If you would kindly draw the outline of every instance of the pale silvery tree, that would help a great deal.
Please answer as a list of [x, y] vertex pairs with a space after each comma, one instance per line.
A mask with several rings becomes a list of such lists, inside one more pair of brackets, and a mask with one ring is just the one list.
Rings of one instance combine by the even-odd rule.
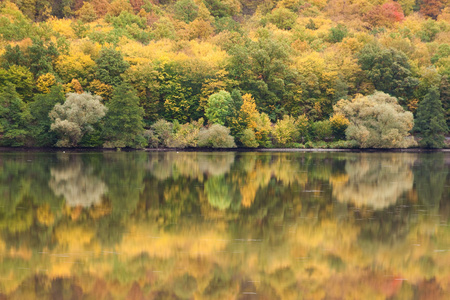
[[56, 132], [59, 136], [59, 140], [56, 145], [60, 147], [75, 147], [86, 133], [92, 132], [94, 130], [93, 125], [105, 116], [107, 109], [101, 102], [101, 97], [86, 92], [81, 94], [73, 93], [67, 93], [65, 104], [56, 104], [55, 106], [49, 114], [50, 119], [53, 121], [51, 125], [51, 130]]
[[354, 99], [348, 100], [340, 100], [334, 107], [334, 112], [341, 114], [347, 118], [350, 122], [346, 130], [346, 136], [348, 140], [353, 140], [357, 142], [361, 148], [405, 148], [416, 144], [410, 133], [414, 125], [414, 119], [412, 113], [404, 110], [398, 103], [396, 98], [382, 92], [376, 92], [372, 95], [367, 96], [357, 95]]

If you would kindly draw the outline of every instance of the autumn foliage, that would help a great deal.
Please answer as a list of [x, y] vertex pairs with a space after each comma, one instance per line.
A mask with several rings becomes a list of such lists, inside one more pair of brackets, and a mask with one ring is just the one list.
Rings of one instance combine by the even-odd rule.
[[[66, 93], [90, 93], [101, 98], [101, 105], [108, 105], [119, 86], [125, 85], [139, 100], [137, 112], [143, 110], [139, 137], [145, 137], [149, 144], [137, 143], [144, 146], [152, 145], [152, 126], [162, 119], [174, 125], [173, 137], [162, 144], [171, 147], [197, 145], [198, 133], [190, 125], [199, 123], [205, 130], [214, 123], [227, 127], [238, 146], [329, 147], [325, 144], [343, 139], [344, 123], [338, 126], [333, 107], [342, 99], [346, 100], [380, 91], [395, 97], [402, 108], [415, 113], [431, 87], [438, 88], [441, 102], [445, 110], [450, 106], [447, 88], [450, 75], [448, 41], [450, 27], [445, 0], [403, 1], [314, 1], [306, 3], [290, 0], [261, 1], [233, 0], [195, 0], [157, 1], [135, 0], [49, 1], [43, 0], [9, 1], [0, 2], [0, 93], [17, 94], [23, 104], [17, 106], [17, 118], [2, 118], [2, 137], [13, 137], [0, 140], [0, 145], [33, 145], [38, 140], [48, 140], [47, 146], [55, 146], [57, 142], [46, 133], [36, 137], [34, 125], [43, 121], [29, 117], [41, 96], [51, 93], [52, 88], [59, 87]], [[93, 131], [80, 140], [80, 146], [106, 145], [114, 134], [105, 129], [105, 118], [92, 125]]]

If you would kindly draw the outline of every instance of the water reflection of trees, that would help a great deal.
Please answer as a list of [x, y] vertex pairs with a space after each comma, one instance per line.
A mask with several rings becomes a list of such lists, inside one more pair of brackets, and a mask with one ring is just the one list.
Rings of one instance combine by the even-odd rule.
[[203, 176], [208, 175], [217, 176], [222, 175], [230, 171], [231, 166], [234, 162], [235, 158], [235, 153], [231, 152], [207, 153], [195, 152], [189, 153], [167, 152], [162, 153], [155, 153], [149, 156], [148, 168], [155, 177], [160, 180], [164, 180], [170, 178], [185, 177], [195, 179], [202, 181]]
[[[449, 215], [442, 215], [442, 206], [448, 203], [449, 193], [446, 166], [438, 156], [411, 155], [412, 159], [405, 159], [402, 154], [383, 155], [375, 154], [251, 154], [236, 154], [216, 173], [206, 170], [214, 167], [199, 167], [198, 157], [189, 153], [183, 162], [183, 154], [175, 153], [177, 162], [171, 165], [165, 154], [129, 153], [102, 153], [94, 155], [80, 155], [82, 166], [90, 166], [88, 174], [96, 177], [108, 187], [101, 204], [81, 209], [61, 206], [61, 201], [45, 205], [52, 192], [45, 183], [33, 201], [31, 194], [22, 192], [17, 205], [31, 204], [29, 228], [19, 233], [11, 233], [4, 227], [0, 234], [0, 279], [1, 292], [12, 299], [26, 293], [28, 298], [47, 298], [52, 295], [101, 299], [135, 297], [162, 299], [227, 299], [243, 297], [244, 293], [253, 292], [265, 299], [295, 299], [300, 294], [305, 298], [343, 298], [350, 293], [357, 299], [409, 297], [434, 288], [436, 299], [449, 293], [450, 269], [443, 262], [450, 261], [450, 252], [433, 252], [437, 249], [450, 249], [448, 226], [437, 226], [443, 222], [449, 226]], [[358, 181], [369, 190], [378, 184], [384, 187], [392, 178], [390, 173], [398, 172], [397, 181], [404, 175], [411, 175], [412, 186], [396, 186], [400, 193], [389, 192], [390, 197], [404, 197], [399, 201], [374, 211], [349, 200], [336, 202], [333, 189], [348, 185], [350, 191]], [[49, 168], [32, 166], [33, 172], [26, 171], [26, 166], [3, 164], [3, 171], [9, 175], [0, 174], [1, 183], [7, 183], [9, 178], [21, 178], [31, 186], [37, 170], [42, 170], [41, 177], [49, 180], [52, 175]], [[170, 176], [154, 175], [162, 165], [170, 166]], [[19, 218], [22, 210], [7, 209], [9, 214]], [[41, 235], [27, 243], [33, 231]], [[44, 218], [51, 213], [54, 217], [51, 222]], [[44, 214], [38, 219], [36, 207]], [[69, 252], [71, 257], [60, 257]], [[99, 207], [107, 211], [100, 214]]]
[[48, 184], [53, 191], [58, 196], [63, 196], [68, 206], [74, 206], [89, 207], [93, 205], [97, 205], [101, 203], [102, 197], [108, 190], [106, 184], [97, 176], [93, 172], [93, 168], [91, 165], [83, 163], [81, 157], [78, 155], [60, 153], [57, 155], [58, 163], [50, 169], [51, 178]]
[[364, 206], [369, 206], [380, 210], [396, 203], [400, 196], [409, 191], [413, 188], [414, 175], [412, 170], [412, 166], [416, 158], [415, 154], [380, 154], [362, 153], [356, 158], [347, 160], [345, 168], [346, 174], [341, 176], [340, 180], [333, 179], [333, 195], [338, 201], [352, 203], [359, 207]]

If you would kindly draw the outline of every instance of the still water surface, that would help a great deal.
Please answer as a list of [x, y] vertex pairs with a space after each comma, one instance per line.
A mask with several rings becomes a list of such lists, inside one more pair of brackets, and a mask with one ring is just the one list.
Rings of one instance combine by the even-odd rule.
[[371, 153], [156, 153], [135, 152], [125, 153], [0, 153], [0, 299], [347, 299], [450, 299], [450, 154]]

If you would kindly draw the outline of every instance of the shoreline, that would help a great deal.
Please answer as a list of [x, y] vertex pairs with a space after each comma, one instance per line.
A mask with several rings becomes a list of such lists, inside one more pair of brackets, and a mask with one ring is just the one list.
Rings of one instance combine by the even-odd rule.
[[141, 149], [125, 148], [116, 149], [114, 148], [58, 148], [36, 147], [20, 147], [16, 148], [6, 147], [0, 147], [0, 153], [13, 152], [66, 152], [73, 153], [96, 152], [136, 152], [140, 151], [145, 152], [332, 152], [377, 153], [381, 152], [394, 153], [417, 153], [440, 152], [450, 152], [450, 149], [444, 148], [435, 149], [417, 148], [396, 148], [390, 149], [370, 148], [352, 149], [332, 148], [328, 149], [318, 148], [213, 148], [180, 148], [182, 149], [174, 148], [145, 148]]

